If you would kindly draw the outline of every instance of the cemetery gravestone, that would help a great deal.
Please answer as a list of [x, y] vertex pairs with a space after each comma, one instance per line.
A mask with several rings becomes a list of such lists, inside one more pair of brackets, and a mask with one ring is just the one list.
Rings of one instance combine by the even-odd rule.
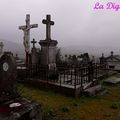
[[18, 91], [16, 86], [17, 76], [16, 63], [12, 53], [10, 52], [4, 52], [2, 56], [0, 58], [0, 120], [42, 120], [41, 109], [41, 108], [38, 104], [31, 102], [26, 99], [21, 97]]
[[32, 53], [32, 57], [31, 55], [32, 59], [32, 65], [38, 64], [39, 58], [39, 54], [38, 56], [37, 50], [35, 46], [35, 45], [37, 42], [37, 40], [36, 42], [34, 38], [33, 41], [30, 42], [33, 44]]
[[51, 25], [54, 25], [54, 23], [55, 22], [51, 21], [51, 15], [47, 15], [46, 17], [47, 18], [43, 20], [42, 23], [45, 24], [46, 24], [46, 39], [44, 40], [40, 40], [39, 44], [41, 45], [41, 64], [44, 65], [49, 66], [49, 69], [53, 69], [56, 68], [56, 46], [58, 42], [56, 40], [52, 40], [51, 37]]
[[16, 70], [16, 64], [14, 59], [13, 58], [12, 53], [8, 52], [5, 52], [0, 59], [0, 93], [1, 97], [0, 98], [0, 102], [2, 102], [10, 99], [16, 96], [18, 94], [14, 91], [17, 91], [14, 89], [15, 85], [16, 84], [14, 84], [16, 80], [17, 75]]

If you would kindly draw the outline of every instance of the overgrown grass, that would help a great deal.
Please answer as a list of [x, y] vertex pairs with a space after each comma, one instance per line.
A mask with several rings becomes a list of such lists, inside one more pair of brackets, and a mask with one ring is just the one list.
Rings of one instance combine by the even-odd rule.
[[[108, 91], [104, 96], [92, 97], [87, 97], [83, 96], [77, 99], [68, 97], [55, 93], [48, 91], [42, 91], [36, 88], [36, 89], [31, 87], [20, 85], [20, 87], [23, 87], [22, 92], [22, 96], [26, 97], [31, 100], [32, 100], [41, 104], [44, 112], [47, 117], [48, 115], [48, 119], [51, 120], [73, 120], [120, 120], [120, 84], [116, 85], [109, 85], [103, 84], [107, 90]], [[120, 77], [118, 74], [117, 77]], [[63, 118], [65, 119], [62, 119]]]

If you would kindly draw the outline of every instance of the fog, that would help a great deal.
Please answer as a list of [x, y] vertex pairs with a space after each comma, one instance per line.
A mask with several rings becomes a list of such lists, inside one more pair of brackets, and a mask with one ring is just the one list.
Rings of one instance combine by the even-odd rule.
[[[113, 10], [97, 10], [93, 9], [95, 5], [96, 2], [98, 1], [102, 3], [109, 2], [110, 0], [1, 0], [0, 5], [0, 39], [8, 40], [13, 42], [22, 43], [23, 41], [23, 33], [22, 31], [18, 29], [18, 27], [25, 24], [25, 20], [26, 14], [30, 14], [31, 16], [31, 24], [37, 24], [40, 26], [37, 28], [31, 29], [31, 40], [34, 38], [38, 41], [42, 39], [45, 39], [45, 28], [46, 28], [44, 24], [42, 24], [42, 19], [46, 18], [46, 14], [51, 14], [51, 17], [54, 22], [55, 20], [55, 24], [56, 25], [52, 26], [52, 39], [58, 40], [59, 46], [88, 46], [110, 48], [115, 48], [119, 50], [120, 42], [120, 10], [117, 11]], [[110, 1], [115, 3], [119, 3], [120, 5], [120, 0], [112, 0]]]

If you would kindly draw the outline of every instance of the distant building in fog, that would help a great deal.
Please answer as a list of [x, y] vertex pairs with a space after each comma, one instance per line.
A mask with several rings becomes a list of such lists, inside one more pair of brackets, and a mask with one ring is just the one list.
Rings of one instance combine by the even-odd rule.
[[107, 57], [106, 56], [105, 58], [103, 53], [102, 56], [100, 59], [101, 64], [105, 64], [103, 63], [107, 64], [108, 68], [114, 70], [120, 70], [120, 55], [114, 55], [114, 53], [115, 52], [111, 51], [111, 55]]

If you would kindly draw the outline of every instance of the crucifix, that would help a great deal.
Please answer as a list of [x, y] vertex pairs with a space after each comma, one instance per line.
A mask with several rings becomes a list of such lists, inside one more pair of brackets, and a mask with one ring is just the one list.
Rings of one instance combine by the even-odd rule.
[[33, 44], [33, 50], [35, 48], [35, 44], [38, 42], [34, 40], [36, 39], [32, 38], [34, 39], [30, 42]]
[[19, 28], [21, 31], [22, 29], [24, 34], [23, 41], [24, 39], [23, 43], [25, 47], [26, 57], [26, 66], [28, 66], [29, 62], [30, 57], [29, 59], [30, 49], [30, 29], [33, 28], [37, 28], [38, 26], [38, 24], [32, 24], [31, 26], [30, 21], [30, 16], [28, 13], [26, 16], [26, 25], [22, 26], [19, 26]]
[[46, 24], [46, 34], [47, 46], [46, 53], [47, 63], [49, 66], [49, 43], [51, 39], [51, 26], [54, 25], [54, 21], [51, 21], [51, 15], [46, 15], [46, 19], [43, 19], [42, 23], [45, 24]]

